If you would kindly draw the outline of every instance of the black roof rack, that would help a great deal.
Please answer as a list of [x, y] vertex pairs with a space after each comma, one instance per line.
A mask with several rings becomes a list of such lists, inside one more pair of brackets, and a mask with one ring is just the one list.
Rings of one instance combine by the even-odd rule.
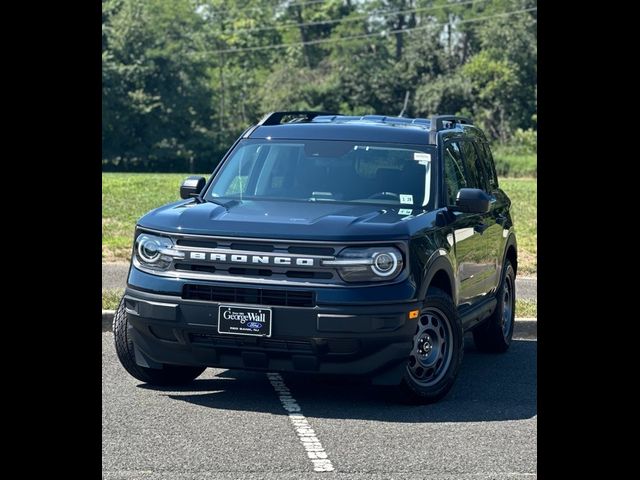
[[430, 118], [431, 124], [430, 123], [429, 139], [430, 143], [435, 144], [437, 137], [437, 132], [443, 130], [454, 128], [456, 124], [462, 124], [473, 125], [473, 122], [469, 118], [465, 117], [458, 116], [452, 115], [435, 115]]
[[257, 126], [266, 125], [277, 125], [281, 124], [283, 118], [290, 116], [292, 117], [296, 117], [294, 121], [290, 121], [290, 123], [309, 122], [317, 116], [334, 116], [339, 114], [319, 111], [278, 111], [276, 112], [271, 112], [267, 114], [258, 122]]
[[346, 116], [334, 113], [318, 111], [277, 111], [266, 114], [259, 122], [244, 133], [243, 137], [248, 138], [255, 129], [261, 126], [270, 126], [303, 123], [313, 123], [354, 122], [363, 121], [398, 125], [405, 124], [422, 128], [428, 131], [429, 144], [437, 144], [437, 132], [454, 128], [458, 125], [474, 125], [470, 118], [453, 115], [435, 115], [428, 118], [417, 118], [391, 117], [380, 115]]

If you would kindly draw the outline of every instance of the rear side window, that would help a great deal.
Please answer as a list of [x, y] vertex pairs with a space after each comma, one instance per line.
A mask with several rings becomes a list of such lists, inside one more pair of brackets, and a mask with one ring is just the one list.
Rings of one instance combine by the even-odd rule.
[[462, 151], [465, 168], [466, 168], [468, 185], [469, 188], [478, 188], [487, 191], [491, 190], [484, 172], [484, 168], [481, 160], [472, 142], [466, 140], [462, 142]]
[[446, 145], [444, 149], [444, 176], [448, 205], [455, 205], [456, 196], [459, 189], [467, 187], [467, 182], [465, 178], [462, 158], [459, 146], [456, 142], [451, 142]]
[[489, 185], [492, 191], [493, 190], [498, 188], [498, 182], [494, 162], [488, 143], [482, 141], [477, 143], [476, 144], [477, 148], [481, 158]]

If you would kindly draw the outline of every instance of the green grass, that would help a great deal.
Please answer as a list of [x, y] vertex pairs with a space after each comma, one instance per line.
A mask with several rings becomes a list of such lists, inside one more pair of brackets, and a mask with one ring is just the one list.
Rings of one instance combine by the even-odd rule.
[[501, 177], [537, 177], [537, 154], [520, 154], [514, 153], [512, 149], [499, 146], [492, 148], [497, 174]]
[[[179, 200], [179, 184], [189, 174], [121, 173], [102, 173], [102, 200], [102, 262], [129, 261], [135, 224], [138, 218], [150, 210], [172, 201]], [[512, 210], [518, 240], [519, 260], [519, 275], [535, 275], [537, 266], [536, 258], [537, 252], [537, 183], [535, 178], [500, 178], [500, 186], [510, 197], [513, 203]]]
[[505, 191], [512, 201], [512, 216], [517, 237], [518, 249], [518, 276], [535, 276], [537, 269], [537, 180], [530, 178], [500, 178], [499, 183], [501, 188]]
[[516, 299], [516, 317], [519, 318], [526, 317], [530, 317], [537, 318], [537, 302], [533, 300]]
[[181, 182], [190, 174], [122, 173], [102, 173], [102, 262], [129, 261], [136, 221], [148, 211], [169, 202], [179, 200], [179, 189]]
[[113, 290], [102, 290], [102, 309], [109, 310], [114, 310], [116, 309], [121, 298], [124, 292], [124, 289], [115, 289]]

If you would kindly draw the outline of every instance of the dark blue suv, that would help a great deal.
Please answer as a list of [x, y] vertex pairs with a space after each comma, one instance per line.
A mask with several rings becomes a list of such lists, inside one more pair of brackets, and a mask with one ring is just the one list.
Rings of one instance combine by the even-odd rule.
[[455, 116], [435, 116], [429, 119], [379, 116], [345, 116], [321, 112], [274, 112], [241, 134], [207, 181], [201, 177], [188, 177], [180, 188], [182, 199], [149, 212], [138, 221], [126, 291], [115, 315], [113, 329], [118, 357], [126, 370], [138, 380], [159, 386], [193, 381], [206, 367], [363, 376], [380, 385], [392, 385], [407, 400], [432, 403], [445, 395], [454, 383], [463, 355], [463, 333], [471, 329], [478, 349], [503, 353], [510, 345], [514, 323], [517, 250], [508, 197], [499, 187], [490, 148], [484, 134], [467, 119]]

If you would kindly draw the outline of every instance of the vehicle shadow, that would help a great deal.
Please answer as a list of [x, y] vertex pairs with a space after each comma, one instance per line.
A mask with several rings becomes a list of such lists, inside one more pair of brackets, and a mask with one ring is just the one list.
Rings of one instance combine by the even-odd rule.
[[[537, 341], [514, 340], [508, 353], [498, 355], [484, 354], [475, 350], [468, 338], [465, 343], [465, 356], [455, 385], [446, 397], [437, 403], [429, 405], [409, 405], [398, 403], [393, 397], [392, 387], [375, 387], [361, 381], [343, 377], [322, 377], [297, 374], [282, 374], [286, 384], [302, 409], [304, 415], [310, 418], [359, 419], [392, 422], [460, 422], [513, 420], [532, 418], [537, 414], [536, 393], [536, 373]], [[224, 370], [212, 378], [198, 379], [191, 384], [183, 387], [158, 388], [140, 384], [139, 388], [153, 390], [174, 400], [187, 402], [209, 408], [254, 411], [283, 415], [287, 413], [280, 404], [276, 394], [264, 373], [233, 370]]]

